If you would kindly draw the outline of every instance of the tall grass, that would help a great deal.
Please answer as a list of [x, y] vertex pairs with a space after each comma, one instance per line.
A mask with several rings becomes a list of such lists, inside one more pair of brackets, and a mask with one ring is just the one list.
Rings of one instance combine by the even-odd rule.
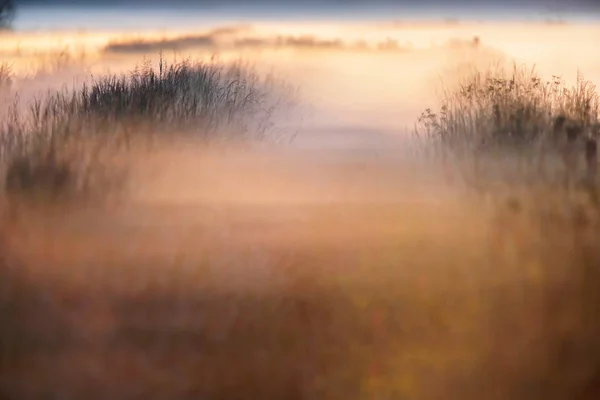
[[438, 109], [428, 109], [423, 112], [418, 121], [417, 131], [422, 135], [440, 142], [443, 146], [465, 154], [504, 147], [508, 147], [513, 150], [531, 148], [539, 141], [548, 141], [556, 143], [560, 138], [553, 136], [555, 121], [559, 118], [567, 119], [580, 125], [585, 129], [597, 122], [600, 114], [600, 100], [595, 85], [579, 76], [575, 85], [569, 88], [561, 77], [555, 76], [550, 80], [544, 82], [534, 69], [514, 65], [512, 70], [508, 71], [502, 68], [485, 71], [474, 71], [462, 80], [457, 87], [446, 88], [443, 92]]
[[294, 89], [274, 75], [261, 76], [248, 64], [240, 61], [232, 64], [224, 64], [215, 60], [208, 62], [181, 61], [169, 64], [161, 55], [156, 66], [148, 59], [127, 74], [94, 77], [80, 87], [51, 92], [23, 105], [17, 98], [9, 109], [8, 115], [0, 125], [1, 162], [10, 170], [17, 168], [23, 171], [27, 159], [30, 163], [29, 173], [12, 173], [13, 177], [20, 176], [20, 186], [32, 186], [44, 174], [32, 172], [38, 170], [51, 170], [59, 158], [65, 167], [80, 172], [85, 168], [74, 158], [83, 154], [91, 155], [96, 163], [100, 154], [126, 148], [134, 139], [138, 143], [148, 143], [157, 138], [168, 140], [183, 135], [206, 141], [234, 140], [239, 141], [268, 139], [273, 127], [273, 117], [276, 110], [294, 106]]
[[[63, 137], [84, 132], [89, 135], [98, 132], [106, 135], [112, 130], [119, 130], [126, 126], [142, 125], [146, 130], [138, 133], [142, 134], [161, 133], [167, 135], [184, 131], [207, 137], [229, 133], [239, 138], [262, 138], [268, 133], [270, 118], [278, 105], [286, 101], [293, 102], [292, 91], [275, 93], [282, 81], [277, 81], [274, 76], [260, 77], [249, 65], [242, 62], [226, 65], [215, 62], [193, 62], [187, 59], [170, 65], [161, 57], [157, 66], [153, 66], [150, 60], [146, 60], [128, 74], [92, 77], [91, 82], [73, 90], [50, 93], [33, 101], [24, 112], [15, 112], [15, 118], [5, 121], [3, 129], [3, 138], [7, 139], [17, 137], [23, 140], [33, 134], [47, 138], [59, 136]], [[16, 111], [20, 108], [17, 102], [13, 107]]]
[[582, 170], [585, 140], [597, 140], [599, 134], [600, 98], [593, 83], [585, 80], [578, 74], [576, 84], [568, 86], [560, 76], [553, 76], [551, 80], [544, 81], [533, 68], [513, 66], [512, 70], [494, 68], [484, 71], [472, 70], [456, 86], [444, 88], [438, 108], [428, 108], [422, 113], [417, 122], [415, 132], [437, 156], [442, 154], [449, 170], [469, 186], [485, 192], [492, 186], [518, 183], [528, 185], [539, 183], [569, 185], [592, 179], [593, 174]]

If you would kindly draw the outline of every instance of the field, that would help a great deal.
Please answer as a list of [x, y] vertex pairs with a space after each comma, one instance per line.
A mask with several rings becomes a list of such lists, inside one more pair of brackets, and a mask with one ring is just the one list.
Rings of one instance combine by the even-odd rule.
[[[546, 79], [528, 66], [476, 67], [415, 117], [412, 129], [400, 138], [348, 133], [348, 128], [321, 127], [321, 134], [299, 135], [292, 123], [306, 104], [294, 83], [240, 60], [169, 60], [162, 53], [123, 74], [94, 74], [90, 80], [60, 89], [46, 85], [45, 95], [27, 96], [27, 82], [39, 85], [41, 72], [29, 82], [6, 64], [0, 68], [0, 84], [4, 86], [1, 128], [3, 188], [0, 240], [0, 399], [98, 398], [197, 399], [596, 399], [600, 392], [600, 220], [595, 155], [585, 150], [598, 136], [600, 105], [594, 82], [580, 78], [571, 85], [558, 77]], [[110, 51], [131, 51], [149, 43], [113, 43]], [[51, 77], [62, 74], [46, 64]]]

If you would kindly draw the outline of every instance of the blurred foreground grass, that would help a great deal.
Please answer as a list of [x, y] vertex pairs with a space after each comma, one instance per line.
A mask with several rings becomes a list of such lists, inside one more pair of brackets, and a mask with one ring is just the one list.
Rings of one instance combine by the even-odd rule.
[[[596, 398], [583, 392], [592, 388], [599, 354], [597, 301], [598, 227], [590, 214], [585, 230], [569, 214], [549, 216], [525, 207], [518, 213], [497, 204], [503, 215], [476, 205], [459, 204], [439, 206], [336, 206], [333, 214], [328, 206], [289, 206], [291, 213], [304, 215], [303, 223], [251, 206], [222, 211], [216, 219], [212, 209], [194, 211], [198, 218], [213, 221], [174, 228], [161, 224], [136, 230], [119, 224], [119, 216], [97, 215], [110, 229], [101, 231], [92, 224], [74, 234], [68, 227], [68, 217], [61, 226], [38, 217], [13, 230], [5, 241], [2, 289], [2, 388], [9, 398], [81, 397], [254, 399], [259, 398], [400, 398], [551, 398]], [[187, 219], [162, 209], [157, 217], [147, 209], [140, 216], [160, 220]]]

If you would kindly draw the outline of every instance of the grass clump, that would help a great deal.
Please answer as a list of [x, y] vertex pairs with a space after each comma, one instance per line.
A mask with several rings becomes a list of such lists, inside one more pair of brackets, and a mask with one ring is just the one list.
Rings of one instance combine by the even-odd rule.
[[[75, 89], [52, 92], [41, 98], [36, 99], [24, 109], [16, 102], [12, 108], [20, 111], [3, 128], [4, 137], [41, 135], [47, 138], [84, 132], [106, 135], [115, 130], [121, 133], [127, 128], [144, 126], [143, 134], [156, 133], [170, 135], [184, 131], [206, 138], [221, 136], [226, 132], [237, 139], [265, 137], [272, 126], [271, 117], [278, 106], [293, 105], [293, 91], [282, 82], [271, 75], [261, 78], [249, 65], [239, 62], [228, 65], [217, 62], [193, 62], [189, 60], [168, 64], [161, 55], [157, 68], [148, 59], [127, 74], [92, 77], [90, 81]], [[276, 92], [283, 87], [283, 92]]]
[[438, 112], [430, 108], [423, 112], [418, 121], [417, 133], [437, 141], [444, 148], [459, 152], [463, 155], [503, 148], [513, 150], [533, 149], [536, 143], [544, 142], [555, 145], [563, 139], [558, 131], [563, 128], [565, 124], [579, 126], [582, 131], [591, 128], [598, 120], [600, 109], [600, 101], [595, 86], [579, 76], [575, 85], [569, 88], [560, 76], [553, 76], [551, 80], [545, 81], [532, 69], [514, 66], [512, 70], [490, 70], [484, 73], [475, 70], [459, 83], [458, 87], [444, 90]]
[[[127, 74], [93, 77], [80, 87], [51, 92], [24, 105], [16, 98], [0, 128], [2, 153], [0, 159], [11, 177], [4, 187], [8, 190], [30, 188], [39, 184], [45, 189], [57, 190], [67, 185], [49, 185], [56, 180], [48, 176], [53, 171], [60, 175], [59, 181], [69, 175], [80, 180], [83, 171], [91, 171], [90, 165], [101, 168], [99, 161], [119, 149], [128, 149], [132, 141], [152, 143], [148, 140], [160, 137], [170, 139], [183, 134], [206, 141], [235, 140], [265, 140], [274, 129], [273, 116], [277, 109], [293, 106], [295, 98], [291, 88], [271, 74], [262, 78], [250, 65], [240, 62], [225, 64], [213, 60], [209, 62], [193, 62], [189, 59], [169, 64], [161, 55], [155, 67], [149, 59]], [[71, 174], [64, 174], [64, 168], [71, 168]], [[86, 161], [72, 159], [86, 157]], [[60, 165], [53, 164], [62, 160]]]
[[122, 120], [143, 122], [150, 127], [161, 129], [191, 131], [209, 137], [217, 132], [229, 131], [240, 137], [248, 136], [263, 137], [270, 126], [269, 119], [280, 99], [269, 98], [275, 82], [269, 79], [263, 80], [247, 65], [238, 63], [226, 67], [215, 63], [193, 63], [188, 60], [169, 65], [161, 56], [157, 69], [147, 60], [128, 75], [100, 77], [90, 85], [84, 85], [77, 97], [67, 104], [68, 108], [73, 108], [81, 116], [105, 123], [114, 120]]

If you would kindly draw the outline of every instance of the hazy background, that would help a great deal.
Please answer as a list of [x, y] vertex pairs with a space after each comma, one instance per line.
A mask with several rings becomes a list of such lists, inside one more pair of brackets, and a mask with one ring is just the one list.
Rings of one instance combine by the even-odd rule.
[[[304, 179], [309, 173], [316, 189], [288, 187], [287, 197], [303, 192], [348, 199], [341, 187], [321, 192], [341, 177], [334, 169], [344, 169], [347, 163], [380, 165], [407, 151], [406, 140], [421, 112], [428, 107], [436, 109], [441, 91], [451, 89], [465, 73], [516, 64], [534, 68], [546, 79], [559, 74], [570, 84], [580, 76], [600, 84], [600, 53], [596, 50], [600, 31], [598, 3], [591, 1], [560, 2], [548, 0], [516, 2], [434, 1], [408, 2], [312, 1], [246, 2], [227, 1], [119, 2], [63, 1], [18, 1], [13, 31], [0, 35], [0, 62], [8, 62], [18, 77], [13, 87], [22, 104], [53, 89], [76, 85], [97, 74], [130, 70], [148, 58], [156, 64], [160, 52], [169, 61], [190, 57], [194, 59], [242, 59], [255, 66], [259, 73], [271, 73], [298, 89], [301, 105], [294, 113], [276, 116], [275, 121], [283, 132], [296, 134], [293, 146], [318, 152], [309, 157], [320, 160], [333, 157], [332, 149], [347, 158], [325, 174], [324, 161], [309, 169], [302, 160]], [[202, 190], [180, 177], [186, 175], [177, 167], [166, 174], [162, 184], [153, 183], [152, 196], [197, 197]], [[284, 193], [283, 185], [267, 191], [267, 181], [252, 193]], [[234, 173], [222, 172], [231, 175], [231, 188], [238, 187], [244, 179]], [[237, 199], [241, 189], [224, 189], [225, 197]], [[367, 181], [376, 179], [372, 170], [354, 192], [360, 193]], [[256, 175], [246, 167], [250, 181], [256, 182]], [[14, 101], [11, 93], [4, 101]], [[186, 171], [196, 171], [188, 165]]]
[[[94, 73], [129, 69], [146, 57], [156, 60], [161, 49], [168, 59], [188, 57], [207, 58], [217, 53], [221, 58], [243, 57], [264, 71], [272, 69], [299, 88], [308, 108], [303, 109], [303, 126], [336, 127], [348, 126], [366, 131], [404, 131], [410, 128], [422, 110], [435, 103], [437, 90], [452, 84], [467, 65], [481, 67], [513, 61], [533, 66], [544, 76], [561, 75], [570, 82], [576, 79], [578, 71], [594, 82], [600, 82], [600, 57], [598, 50], [600, 3], [589, 0], [562, 2], [551, 0], [505, 1], [501, 2], [461, 0], [449, 1], [282, 1], [129, 1], [111, 2], [52, 0], [45, 1], [19, 0], [13, 32], [0, 38], [0, 61], [9, 61], [17, 72], [30, 73], [43, 64], [54, 64], [53, 78], [46, 76], [20, 83], [22, 96], [48, 86], [56, 87]], [[481, 39], [478, 47], [472, 46], [474, 37]]]

